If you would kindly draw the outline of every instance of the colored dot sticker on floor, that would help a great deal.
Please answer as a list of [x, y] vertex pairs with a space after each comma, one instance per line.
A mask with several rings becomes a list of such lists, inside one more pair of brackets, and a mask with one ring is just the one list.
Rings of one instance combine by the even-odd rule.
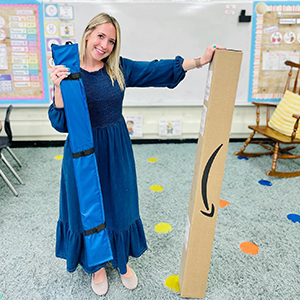
[[300, 215], [296, 214], [290, 214], [286, 216], [288, 217], [287, 218], [294, 223], [298, 222], [299, 224], [300, 222]]
[[163, 191], [163, 187], [159, 185], [152, 185], [150, 188], [151, 190], [155, 192], [159, 192]]
[[166, 223], [157, 223], [159, 224], [155, 225], [155, 231], [159, 233], [167, 233], [171, 231], [172, 231], [172, 226], [170, 224]]
[[244, 242], [240, 244], [240, 248], [244, 253], [254, 255], [258, 254], [259, 248], [257, 245], [251, 242]]
[[54, 157], [56, 160], [59, 160], [63, 158], [63, 155], [58, 155]]
[[167, 278], [165, 282], [165, 286], [171, 290], [176, 292], [180, 292], [179, 279], [179, 275], [172, 275]]
[[249, 160], [249, 158], [248, 157], [238, 156], [237, 158], [240, 160]]
[[272, 183], [270, 181], [266, 180], [259, 180], [258, 183], [264, 186], [272, 186]]
[[219, 204], [220, 208], [223, 208], [230, 205], [231, 204], [227, 201], [222, 199], [220, 199]]
[[158, 161], [158, 159], [156, 158], [150, 158], [149, 157], [148, 162], [152, 162], [153, 163]]

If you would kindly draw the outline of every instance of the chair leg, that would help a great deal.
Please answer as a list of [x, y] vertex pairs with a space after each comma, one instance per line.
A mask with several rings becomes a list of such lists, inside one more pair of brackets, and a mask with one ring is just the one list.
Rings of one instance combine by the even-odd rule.
[[260, 153], [252, 153], [254, 154], [250, 153], [244, 153], [244, 151], [248, 145], [251, 141], [251, 140], [255, 134], [256, 132], [257, 131], [253, 131], [247, 139], [244, 144], [242, 148], [238, 151], [234, 152], [234, 155], [247, 156], [245, 157], [259, 156], [263, 154]]
[[17, 157], [13, 152], [10, 147], [6, 147], [7, 150], [10, 154], [15, 160], [18, 164], [21, 168], [22, 166], [22, 165], [18, 158]]
[[278, 141], [275, 145], [274, 149], [275, 149], [273, 157], [273, 162], [271, 168], [272, 171], [275, 172], [276, 168], [277, 161], [278, 157], [279, 145]]
[[4, 180], [9, 187], [17, 198], [18, 194], [18, 193], [10, 182], [7, 178], [2, 171], [1, 169], [0, 171], [0, 175]]
[[278, 158], [279, 147], [279, 143], [277, 142], [274, 147], [273, 162], [271, 167], [271, 171], [267, 171], [266, 174], [266, 175], [270, 176], [285, 177], [287, 176], [282, 176], [281, 172], [276, 172], [276, 166]]
[[5, 158], [3, 154], [1, 152], [1, 158], [3, 161], [14, 175], [23, 186], [24, 184], [24, 183], [17, 173], [16, 172]]
[[[266, 175], [271, 176], [284, 178], [288, 178], [300, 176], [300, 171], [288, 172], [280, 172], [276, 171], [276, 167], [277, 161], [278, 159], [282, 159], [287, 158], [287, 157], [281, 155], [277, 155], [280, 153], [280, 149], [278, 141], [275, 145], [274, 150], [273, 161], [272, 165], [271, 170], [266, 172]], [[296, 155], [293, 157], [288, 157], [290, 158], [298, 158], [300, 157]]]
[[257, 132], [253, 131], [245, 142], [243, 146], [240, 151], [240, 152], [244, 152], [245, 149], [248, 145], [255, 134]]

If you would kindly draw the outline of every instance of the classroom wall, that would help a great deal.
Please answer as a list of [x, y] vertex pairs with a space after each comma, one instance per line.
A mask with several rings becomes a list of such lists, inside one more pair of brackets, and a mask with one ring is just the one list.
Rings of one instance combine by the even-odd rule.
[[[159, 125], [159, 119], [173, 118], [182, 120], [182, 135], [171, 137], [174, 139], [197, 139], [199, 132], [202, 107], [196, 106], [191, 106], [187, 107], [125, 107], [122, 113], [129, 115], [143, 115], [143, 135], [142, 139], [163, 139], [167, 138], [158, 135]], [[67, 135], [56, 132], [52, 127], [48, 119], [48, 110], [46, 107], [34, 108], [23, 108], [15, 107], [12, 112], [11, 117], [11, 123], [14, 139], [16, 141], [51, 141], [64, 140]], [[250, 132], [247, 125], [255, 124], [256, 117], [255, 112], [255, 108], [251, 106], [236, 106], [234, 110], [231, 133], [231, 138], [245, 138], [249, 136]], [[5, 115], [6, 108], [0, 108], [0, 118], [3, 122]], [[261, 116], [262, 120], [265, 120], [265, 115], [262, 111]], [[1, 134], [4, 134], [3, 129]]]
[[[144, 4], [140, 3], [101, 3], [97, 1], [92, 2], [82, 10], [82, 5], [78, 2], [66, 1], [74, 6], [76, 26], [80, 27], [76, 34], [76, 40], [80, 39], [82, 30], [94, 12], [95, 8], [101, 5], [101, 10], [113, 13], [121, 24], [126, 24], [122, 30], [122, 55], [136, 59], [151, 59], [163, 56], [172, 58], [179, 53], [184, 57], [191, 58], [203, 54], [207, 46], [216, 41], [226, 47], [243, 50], [244, 55], [232, 125], [231, 138], [246, 138], [250, 132], [247, 127], [250, 124], [255, 124], [255, 108], [247, 101], [251, 42], [251, 23], [238, 23], [238, 15], [242, 9], [247, 9], [247, 14], [252, 15], [253, 1], [235, 1], [231, 4], [226, 2], [203, 1], [199, 3], [179, 1], [173, 4], [153, 3]], [[163, 98], [158, 105], [154, 104], [148, 105], [152, 98], [156, 97], [155, 90], [150, 90], [148, 94], [144, 94], [140, 91], [127, 92], [127, 99], [123, 111], [123, 115], [143, 115], [143, 136], [138, 139], [162, 139], [166, 138], [159, 135], [159, 119], [180, 119], [182, 123], [182, 134], [178, 136], [172, 136], [172, 139], [194, 139], [198, 138], [207, 70], [206, 66], [203, 70], [190, 71], [184, 81], [173, 94], [165, 91], [159, 92]], [[15, 106], [11, 115], [11, 125], [15, 141], [47, 141], [64, 140], [67, 135], [58, 133], [52, 128], [48, 119], [48, 106], [34, 107], [30, 106], [26, 107]], [[0, 106], [0, 120], [4, 121], [6, 106]], [[137, 29], [136, 23], [137, 18], [141, 18], [137, 23], [142, 23], [148, 28]], [[135, 105], [141, 98], [144, 102], [139, 106]], [[141, 51], [141, 47], [153, 51]], [[141, 40], [144, 42], [136, 44], [135, 40]], [[146, 16], [150, 17], [148, 21], [143, 20]], [[168, 36], [162, 32], [171, 32]], [[78, 18], [78, 14], [82, 14], [82, 18]], [[143, 38], [147, 31], [147, 39]], [[133, 13], [136, 13], [136, 17], [132, 18]], [[144, 10], [146, 4], [148, 10]], [[132, 8], [136, 6], [136, 12]], [[130, 26], [136, 29], [134, 32]], [[189, 98], [186, 105], [186, 98]]]

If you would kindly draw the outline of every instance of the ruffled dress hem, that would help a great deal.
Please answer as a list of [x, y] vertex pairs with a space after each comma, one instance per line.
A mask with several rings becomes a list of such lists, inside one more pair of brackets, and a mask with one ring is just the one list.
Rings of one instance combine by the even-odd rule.
[[[125, 274], [127, 270], [126, 266], [129, 256], [137, 258], [143, 254], [147, 250], [147, 246], [143, 226], [140, 218], [137, 218], [129, 227], [128, 229], [118, 232], [112, 230], [108, 230], [111, 247], [113, 255], [113, 259], [111, 262], [112, 266], [118, 268], [121, 274]], [[86, 252], [84, 244], [84, 233], [70, 232], [68, 223], [64, 223], [62, 220], [58, 220], [57, 225], [56, 257], [66, 260], [68, 272], [73, 273], [77, 268], [79, 263], [88, 274], [93, 273], [106, 266], [107, 262], [102, 264], [90, 267], [88, 265]]]

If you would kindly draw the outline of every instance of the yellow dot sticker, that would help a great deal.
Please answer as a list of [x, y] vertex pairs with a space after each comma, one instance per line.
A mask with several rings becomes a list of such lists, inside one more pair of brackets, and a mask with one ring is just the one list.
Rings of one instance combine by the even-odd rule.
[[155, 231], [159, 233], [166, 233], [171, 231], [172, 230], [172, 226], [170, 224], [166, 223], [157, 223], [159, 224], [155, 225]]
[[167, 278], [165, 282], [165, 286], [171, 290], [176, 292], [180, 292], [179, 279], [179, 275], [172, 275]]
[[63, 155], [58, 155], [54, 157], [56, 160], [59, 160], [63, 158]]
[[155, 192], [159, 192], [163, 191], [163, 187], [159, 185], [152, 185], [150, 188], [151, 190]]
[[152, 162], [153, 163], [159, 160], [156, 158], [150, 158], [149, 157], [148, 162]]

